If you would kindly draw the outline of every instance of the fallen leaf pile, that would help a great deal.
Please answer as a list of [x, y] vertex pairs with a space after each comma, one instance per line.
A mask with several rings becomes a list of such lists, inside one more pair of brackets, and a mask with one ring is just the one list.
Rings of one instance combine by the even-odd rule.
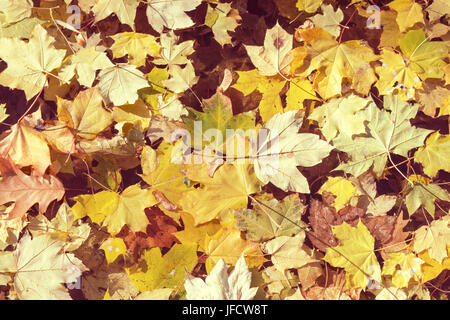
[[196, 0], [159, 1], [119, 0], [0, 0], [0, 299], [194, 299], [351, 300], [448, 299], [450, 284], [450, 132], [450, 6], [443, 0], [344, 1], [326, 0], [238, 0], [218, 1]]

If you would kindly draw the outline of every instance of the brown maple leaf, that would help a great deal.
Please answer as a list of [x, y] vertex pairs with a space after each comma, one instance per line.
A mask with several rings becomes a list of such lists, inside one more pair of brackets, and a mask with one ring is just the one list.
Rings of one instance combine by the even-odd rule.
[[325, 205], [320, 201], [312, 199], [311, 206], [309, 212], [309, 221], [313, 231], [308, 233], [308, 237], [314, 245], [320, 250], [325, 251], [327, 247], [332, 246], [338, 245], [338, 242], [332, 232], [331, 225], [340, 225], [343, 221], [341, 217], [337, 214], [335, 209], [331, 207]]
[[397, 252], [401, 252], [405, 250], [407, 245], [405, 241], [408, 237], [410, 233], [405, 231], [404, 233], [403, 228], [408, 224], [409, 220], [403, 220], [403, 215], [401, 212], [396, 218], [391, 238], [387, 241], [381, 243], [383, 249], [380, 252], [383, 259], [387, 259], [390, 253]]
[[126, 225], [117, 236], [123, 238], [128, 250], [132, 252], [134, 257], [137, 259], [139, 252], [143, 249], [148, 249], [154, 247], [163, 247], [170, 248], [174, 242], [178, 242], [176, 238], [172, 233], [177, 232], [177, 224], [173, 219], [166, 215], [157, 207], [153, 207], [145, 209], [145, 213], [149, 221], [145, 232], [132, 232]]
[[[327, 247], [338, 245], [338, 241], [333, 234], [331, 226], [339, 225], [345, 222], [355, 227], [358, 223], [359, 219], [365, 215], [365, 211], [363, 209], [351, 206], [347, 206], [336, 212], [335, 208], [329, 206], [325, 203], [313, 199], [311, 203], [309, 221], [313, 231], [308, 233], [308, 236], [312, 243], [320, 250], [325, 251]], [[324, 201], [329, 201], [329, 199], [325, 199]]]
[[363, 222], [369, 230], [372, 235], [377, 240], [381, 243], [385, 243], [392, 239], [392, 234], [396, 221], [396, 217], [392, 216], [379, 216], [375, 217], [369, 217], [363, 218]]
[[351, 206], [347, 206], [343, 208], [338, 212], [338, 213], [342, 220], [347, 223], [354, 227], [356, 227], [360, 218], [361, 218], [365, 215], [365, 211], [363, 209], [356, 207]]

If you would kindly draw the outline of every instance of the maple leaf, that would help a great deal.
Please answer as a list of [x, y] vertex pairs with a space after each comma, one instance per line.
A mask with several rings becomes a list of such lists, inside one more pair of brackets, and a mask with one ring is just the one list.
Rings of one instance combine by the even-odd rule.
[[[440, 111], [446, 108], [446, 104], [450, 101], [450, 90], [440, 86], [438, 83], [433, 83], [423, 82], [423, 90], [418, 91], [416, 94], [421, 105], [421, 109], [425, 114], [429, 116], [434, 117], [438, 108], [440, 108]], [[439, 113], [442, 114], [442, 112]]]
[[394, 85], [398, 82], [404, 87], [407, 92], [407, 98], [411, 99], [414, 95], [414, 89], [418, 89], [422, 88], [422, 84], [420, 80], [425, 80], [429, 78], [442, 78], [443, 74], [443, 68], [446, 64], [442, 59], [447, 56], [448, 50], [444, 42], [438, 41], [427, 41], [423, 30], [412, 30], [399, 39], [400, 48], [403, 55], [398, 54], [391, 49], [384, 48], [381, 56], [382, 66], [376, 67], [376, 71], [380, 78], [376, 84], [381, 94], [388, 94], [392, 92]]
[[143, 258], [145, 263], [141, 266], [136, 266], [126, 269], [130, 279], [139, 291], [143, 292], [161, 288], [175, 288], [180, 286], [185, 277], [185, 270], [191, 271], [197, 263], [196, 245], [191, 243], [186, 244], [175, 244], [163, 257], [159, 248], [153, 248], [144, 252]]
[[411, 215], [415, 212], [422, 206], [427, 210], [430, 215], [434, 217], [435, 211], [435, 200], [440, 200], [449, 201], [450, 199], [446, 191], [439, 186], [435, 184], [430, 184], [431, 180], [425, 177], [418, 175], [410, 175], [408, 178], [413, 185], [406, 191], [405, 203], [409, 214]]
[[204, 163], [200, 165], [186, 165], [186, 176], [191, 180], [199, 182], [203, 185], [203, 187], [185, 192], [180, 202], [181, 208], [185, 211], [189, 213], [194, 217], [196, 225], [213, 220], [226, 212], [230, 209], [236, 209], [246, 207], [248, 195], [258, 192], [260, 188], [258, 182], [253, 174], [253, 170], [249, 164], [225, 164], [216, 170], [213, 178], [209, 177], [206, 172], [207, 164]]
[[411, 253], [407, 254], [403, 253], [393, 253], [389, 255], [389, 258], [384, 261], [384, 267], [383, 265], [382, 275], [392, 275], [392, 283], [398, 288], [402, 288], [407, 287], [410, 280], [412, 279], [416, 281], [420, 279], [422, 274], [421, 265], [425, 262], [416, 256], [417, 255]]
[[312, 58], [309, 67], [301, 74], [307, 76], [316, 69], [320, 72], [319, 76], [314, 82], [314, 84], [320, 94], [325, 100], [340, 94], [342, 90], [342, 84], [344, 79], [351, 79], [351, 87], [357, 92], [363, 95], [367, 95], [371, 86], [376, 80], [375, 74], [370, 64], [377, 59], [371, 48], [364, 46], [360, 40], [353, 40], [341, 43], [333, 39], [332, 35], [318, 27], [301, 30], [300, 35], [307, 45], [308, 51]]
[[289, 296], [293, 294], [299, 282], [298, 276], [292, 271], [288, 270], [285, 273], [281, 272], [273, 266], [271, 266], [262, 270], [262, 277], [264, 281], [263, 285], [266, 293], [266, 298], [270, 297], [275, 300], [282, 300]]
[[59, 208], [54, 219], [49, 220], [43, 215], [41, 214], [31, 219], [28, 225], [28, 229], [34, 237], [41, 235], [50, 235], [53, 239], [66, 242], [64, 247], [66, 251], [73, 251], [79, 248], [88, 237], [90, 233], [91, 229], [88, 224], [77, 222], [79, 223], [74, 223], [74, 215], [67, 203], [65, 201]]
[[442, 135], [437, 131], [428, 137], [425, 143], [425, 146], [421, 147], [415, 152], [414, 156], [414, 160], [421, 163], [423, 165], [425, 174], [431, 177], [435, 177], [440, 169], [441, 170], [450, 171], [450, 135]]
[[1, 257], [9, 262], [2, 262], [2, 268], [0, 272], [5, 272], [14, 273], [13, 284], [19, 298], [26, 300], [70, 300], [71, 298], [67, 290], [63, 284], [74, 282], [86, 268], [81, 261], [72, 254], [63, 252], [64, 242], [62, 242], [52, 239], [50, 235], [42, 235], [32, 239], [30, 235], [26, 233], [19, 242], [15, 251], [10, 255], [13, 259], [7, 259]]
[[[424, 261], [422, 268], [423, 273], [422, 280], [423, 283], [427, 282], [437, 277], [443, 271], [450, 268], [450, 259], [447, 254], [447, 258], [446, 258], [440, 263], [434, 259], [430, 258], [429, 254], [427, 250], [426, 250], [421, 253], [417, 256]], [[450, 249], [450, 244], [447, 247], [447, 253], [448, 253]]]
[[88, 47], [81, 50], [70, 56], [64, 63], [58, 75], [62, 80], [68, 82], [77, 74], [77, 79], [80, 84], [86, 87], [91, 87], [96, 78], [96, 70], [100, 70], [114, 66], [114, 64], [110, 61], [105, 52], [96, 51], [95, 47]]
[[44, 23], [44, 21], [34, 17], [30, 18], [26, 18], [14, 23], [8, 24], [2, 24], [2, 19], [0, 15], [0, 33], [1, 37], [7, 37], [28, 38], [31, 36], [32, 32], [36, 25]]
[[442, 263], [442, 260], [448, 256], [447, 250], [447, 246], [450, 242], [450, 234], [449, 221], [447, 217], [439, 220], [433, 220], [429, 226], [425, 225], [416, 230], [415, 234], [414, 245], [414, 252], [420, 253], [426, 249], [428, 253], [430, 258], [435, 259], [437, 262]]
[[164, 1], [152, 0], [147, 3], [148, 5], [146, 11], [147, 17], [150, 24], [157, 32], [161, 33], [164, 27], [175, 30], [189, 27], [195, 24], [185, 12], [193, 10], [203, 1], [201, 0], [180, 0]]
[[397, 16], [396, 20], [400, 29], [402, 33], [417, 23], [424, 23], [423, 16], [423, 10], [421, 6], [413, 0], [395, 0], [388, 4], [388, 6], [397, 12]]
[[340, 177], [328, 177], [328, 179], [321, 187], [317, 193], [322, 194], [324, 191], [332, 194], [336, 197], [332, 206], [338, 211], [344, 207], [348, 203], [352, 197], [356, 196], [356, 189], [350, 181], [344, 178]]
[[166, 95], [165, 98], [162, 94], [157, 97], [158, 101], [158, 111], [164, 116], [171, 120], [180, 121], [182, 120], [182, 116], [188, 116], [188, 111], [180, 101], [176, 95]]
[[136, 66], [141, 66], [145, 64], [146, 56], [148, 55], [153, 56], [157, 56], [160, 49], [155, 37], [151, 35], [141, 33], [129, 32], [124, 32], [116, 34], [111, 37], [114, 41], [114, 43], [110, 49], [112, 50], [114, 58], [118, 58], [123, 56], [128, 55], [128, 62]]
[[49, 147], [44, 137], [41, 133], [34, 129], [31, 123], [25, 119], [22, 121], [12, 126], [10, 130], [6, 131], [0, 138], [3, 138], [0, 142], [0, 154], [3, 159], [11, 158], [16, 165], [23, 167], [31, 165], [39, 174], [43, 175], [48, 167], [51, 163]]
[[176, 242], [176, 238], [171, 234], [177, 231], [178, 224], [158, 208], [154, 207], [144, 209], [149, 222], [145, 232], [131, 232], [128, 228], [124, 228], [117, 236], [123, 238], [126, 245], [130, 252], [133, 252], [136, 261], [141, 249], [148, 249], [154, 247], [164, 247], [169, 248]]
[[317, 248], [323, 251], [325, 251], [328, 246], [335, 246], [339, 243], [336, 238], [333, 234], [331, 226], [334, 225], [338, 225], [343, 222], [341, 217], [339, 216], [334, 208], [326, 206], [321, 202], [317, 200], [313, 199], [311, 202], [308, 219], [310, 224], [312, 228], [312, 231], [308, 232], [308, 237], [314, 245]]
[[381, 195], [377, 197], [377, 189], [376, 185], [375, 178], [370, 172], [368, 172], [360, 176], [353, 182], [358, 191], [359, 197], [358, 205], [362, 205], [367, 204], [366, 212], [371, 214], [375, 216], [382, 216], [386, 214], [395, 205], [397, 198], [396, 196], [388, 195]]
[[240, 256], [232, 272], [228, 275], [227, 272], [227, 266], [223, 259], [220, 259], [219, 261], [214, 267], [204, 281], [202, 279], [191, 276], [188, 272], [184, 284], [186, 291], [186, 298], [190, 300], [251, 300], [255, 296], [258, 289], [257, 287], [251, 289], [251, 274], [247, 266], [243, 255]]
[[396, 21], [397, 16], [396, 12], [392, 11], [384, 11], [384, 10], [380, 12], [380, 18], [383, 29], [380, 39], [380, 44], [379, 46], [383, 48], [386, 47], [396, 48], [398, 45], [398, 35], [400, 32], [398, 25]]
[[313, 13], [317, 11], [317, 10], [321, 5], [323, 1], [324, 0], [297, 0], [296, 7], [297, 7], [299, 11], [305, 11], [309, 13]]
[[51, 75], [51, 71], [60, 67], [66, 53], [66, 50], [55, 49], [54, 45], [55, 39], [48, 35], [47, 31], [38, 23], [34, 29], [28, 42], [23, 41], [16, 38], [0, 38], [0, 46], [5, 49], [0, 52], [0, 58], [4, 60], [8, 65], [7, 69], [0, 73], [0, 84], [13, 88], [24, 90], [27, 100], [39, 93], [43, 87], [47, 85], [48, 76]]
[[212, 236], [218, 232], [221, 228], [221, 225], [214, 221], [209, 222], [201, 224], [202, 225], [195, 226], [195, 222], [193, 216], [187, 213], [181, 213], [181, 217], [184, 226], [184, 230], [173, 233], [174, 236], [182, 243], [187, 243], [189, 242], [197, 244], [199, 251], [205, 251], [204, 245], [206, 236]]
[[332, 248], [327, 248], [326, 254], [323, 259], [333, 266], [344, 268], [346, 272], [347, 288], [365, 288], [369, 281], [367, 274], [371, 275], [375, 281], [381, 282], [380, 276], [381, 272], [380, 267], [374, 252], [374, 239], [363, 223], [360, 221], [355, 229], [345, 222], [337, 226], [333, 226], [333, 232], [340, 242], [339, 246]]
[[367, 126], [369, 130], [370, 135], [363, 137], [357, 137], [353, 139], [343, 134], [334, 139], [333, 143], [336, 148], [347, 153], [351, 156], [352, 160], [346, 163], [341, 163], [335, 170], [343, 170], [357, 177], [364, 173], [373, 165], [373, 170], [377, 177], [381, 176], [390, 153], [394, 153], [406, 157], [409, 150], [422, 145], [425, 138], [431, 131], [425, 129], [412, 127], [409, 120], [415, 116], [418, 109], [417, 105], [410, 106], [409, 104], [401, 100], [398, 94], [384, 97], [384, 108], [392, 112], [383, 111], [379, 110], [374, 104], [370, 104], [366, 109], [359, 114], [368, 120]]
[[177, 65], [172, 66], [169, 70], [169, 73], [171, 77], [167, 80], [163, 81], [164, 86], [175, 93], [181, 93], [191, 88], [198, 82], [199, 77], [195, 75], [195, 71], [192, 63], [189, 63], [183, 68]]
[[346, 97], [333, 99], [314, 109], [308, 119], [314, 120], [318, 122], [323, 134], [328, 141], [332, 140], [336, 136], [338, 132], [343, 133], [349, 136], [365, 133], [364, 118], [356, 113], [369, 105], [375, 103], [370, 99], [366, 99], [352, 94]]
[[193, 44], [194, 46], [194, 41], [190, 40], [178, 43], [179, 39], [172, 30], [168, 32], [164, 33], [160, 36], [160, 41], [161, 47], [159, 55], [153, 62], [157, 65], [166, 65], [170, 68], [175, 65], [182, 65], [186, 64], [191, 63], [187, 57], [193, 53], [194, 53]]
[[[304, 205], [300, 200], [297, 195], [291, 195], [286, 197], [281, 201], [265, 197], [255, 197], [256, 201], [252, 201], [253, 209], [239, 209], [234, 211], [234, 216], [236, 220], [236, 227], [246, 232], [246, 239], [252, 241], [264, 241], [274, 237], [285, 236], [291, 236], [299, 232], [304, 224], [301, 220], [301, 216], [305, 209]], [[261, 201], [262, 206], [258, 201]]]
[[134, 22], [136, 15], [136, 10], [140, 2], [136, 0], [96, 0], [95, 4], [91, 9], [94, 14], [96, 23], [97, 22], [106, 18], [112, 14], [116, 14], [118, 19], [123, 23], [129, 25], [134, 31]]
[[155, 152], [152, 148], [145, 146], [141, 154], [141, 164], [143, 172], [141, 176], [144, 181], [150, 185], [152, 192], [157, 191], [162, 193], [167, 199], [171, 203], [176, 206], [178, 205], [183, 196], [183, 193], [189, 190], [188, 186], [184, 183], [185, 177], [182, 171], [182, 165], [172, 161], [173, 153], [175, 147], [164, 142]]
[[112, 263], [118, 256], [125, 253], [127, 249], [127, 248], [122, 238], [108, 238], [101, 244], [100, 249], [101, 249], [105, 252], [105, 256], [108, 263]]
[[2, 12], [2, 16], [0, 21], [3, 23], [9, 24], [20, 21], [31, 16], [32, 13], [33, 3], [31, 0], [3, 0], [0, 2], [1, 6], [0, 11]]
[[262, 248], [264, 252], [271, 255], [271, 260], [275, 267], [281, 272], [285, 272], [285, 270], [293, 268], [299, 268], [316, 260], [312, 257], [312, 250], [304, 245], [305, 233], [303, 230], [292, 237], [286, 236], [279, 236], [274, 239], [264, 243], [263, 248]]
[[138, 90], [149, 86], [144, 74], [134, 66], [126, 64], [117, 64], [115, 66], [101, 70], [98, 76], [99, 80], [98, 87], [107, 104], [112, 103], [117, 106], [123, 105], [129, 103], [135, 103], [138, 98], [137, 90]]
[[307, 79], [296, 78], [290, 81], [290, 85], [286, 95], [286, 106], [284, 109], [280, 95], [280, 91], [285, 87], [287, 81], [278, 76], [268, 77], [260, 75], [257, 69], [247, 71], [237, 71], [239, 78], [236, 83], [231, 86], [240, 91], [245, 95], [249, 95], [256, 90], [262, 93], [262, 98], [258, 106], [261, 118], [265, 122], [277, 113], [282, 113], [291, 110], [303, 109], [303, 101], [307, 99], [318, 100], [315, 94], [311, 84]]
[[[254, 128], [254, 117], [251, 112], [234, 115], [230, 98], [219, 92], [218, 92], [207, 100], [203, 100], [203, 112], [199, 112], [193, 109], [189, 109], [189, 114], [182, 117], [184, 122], [192, 137], [198, 134], [205, 134], [208, 130], [213, 129], [217, 130], [221, 133], [223, 138], [229, 139], [229, 134], [226, 130], [233, 130], [238, 129], [245, 130]], [[218, 140], [213, 141], [216, 150], [223, 152], [224, 151], [219, 149], [225, 141], [219, 141], [218, 137], [214, 138]], [[197, 149], [203, 149], [202, 145], [195, 145], [196, 141], [193, 141], [193, 147]], [[202, 132], [199, 132], [198, 123], [197, 121], [201, 121], [201, 128]]]
[[127, 188], [120, 194], [109, 191], [104, 191], [91, 195], [81, 195], [74, 198], [77, 202], [72, 208], [75, 214], [76, 220], [85, 216], [89, 216], [93, 222], [107, 226], [108, 232], [114, 235], [118, 233], [124, 225], [128, 225], [132, 231], [145, 231], [148, 221], [144, 209], [157, 203], [150, 190], [141, 189], [137, 183]]
[[147, 129], [150, 120], [152, 116], [152, 114], [145, 102], [140, 99], [138, 99], [134, 104], [130, 104], [119, 106], [114, 107], [112, 114], [113, 120], [126, 126], [127, 123], [135, 125], [135, 127], [139, 127], [139, 129]]
[[340, 35], [340, 24], [344, 17], [342, 10], [338, 7], [335, 12], [332, 5], [321, 5], [322, 14], [318, 14], [312, 17], [311, 20], [315, 25], [323, 29], [331, 34], [336, 38]]
[[261, 117], [264, 122], [271, 118], [275, 114], [283, 111], [282, 101], [279, 93], [287, 82], [278, 77], [267, 77], [260, 75], [257, 69], [247, 71], [238, 71], [239, 78], [236, 83], [231, 86], [240, 91], [245, 95], [248, 95], [256, 90], [262, 93], [262, 98], [259, 104], [259, 108]]
[[251, 60], [261, 75], [268, 76], [272, 76], [280, 73], [284, 74], [288, 74], [291, 61], [293, 57], [290, 53], [293, 44], [292, 35], [290, 35], [277, 23], [272, 29], [268, 29], [264, 41], [264, 46], [254, 46], [244, 45]]
[[446, 15], [450, 15], [450, 7], [449, 3], [443, 0], [434, 0], [432, 4], [427, 7], [426, 10], [428, 14], [431, 21], [437, 20], [438, 19], [442, 16]]
[[308, 133], [297, 133], [303, 122], [303, 118], [298, 116], [296, 110], [276, 114], [267, 122], [264, 127], [268, 132], [262, 141], [258, 141], [258, 146], [253, 150], [255, 161], [254, 165], [255, 173], [259, 180], [266, 184], [270, 182], [281, 189], [287, 191], [293, 191], [303, 193], [310, 193], [307, 179], [298, 171], [297, 166], [311, 167], [321, 162], [323, 158], [327, 157], [333, 148], [324, 141], [320, 140], [319, 136]]
[[103, 99], [97, 87], [96, 87], [80, 92], [73, 102], [58, 97], [57, 103], [59, 120], [66, 121], [69, 127], [74, 129], [77, 135], [82, 138], [88, 139], [92, 139], [96, 137], [96, 135], [106, 129], [112, 122], [112, 114], [103, 108]]
[[231, 37], [228, 32], [230, 31], [234, 31], [239, 24], [238, 22], [240, 19], [239, 12], [231, 7], [231, 4], [227, 3], [218, 3], [214, 9], [210, 4], [208, 7], [205, 19], [205, 25], [209, 26], [212, 30], [214, 35], [215, 40], [223, 46], [231, 43]]
[[[61, 182], [55, 177], [51, 175], [37, 176], [24, 174], [21, 170], [13, 167], [13, 170], [9, 172], [2, 172], [2, 179], [0, 182], [0, 204], [4, 204], [10, 202], [14, 202], [14, 206], [8, 215], [8, 219], [11, 219], [25, 215], [28, 209], [32, 207], [35, 203], [39, 203], [39, 212], [42, 213], [46, 211], [50, 203], [54, 200], [60, 200], [64, 195], [65, 191]], [[4, 166], [7, 160], [1, 159], [1, 165]]]
[[[401, 213], [396, 217], [393, 229], [391, 234], [385, 239], [381, 240], [382, 245], [383, 249], [381, 251], [381, 256], [386, 260], [390, 253], [401, 252], [406, 252], [407, 245], [405, 240], [409, 237], [410, 233], [402, 230], [408, 224], [409, 220], [403, 220], [403, 212], [399, 212]], [[365, 223], [371, 231], [370, 221]], [[376, 233], [372, 233], [376, 235]]]
[[221, 259], [228, 264], [235, 265], [242, 253], [246, 258], [247, 263], [250, 267], [259, 268], [266, 261], [259, 247], [256, 243], [250, 241], [244, 240], [240, 237], [240, 231], [236, 229], [229, 229], [221, 228], [217, 233], [212, 236], [205, 236], [205, 253], [208, 257], [205, 263], [206, 270], [209, 274], [213, 268]]

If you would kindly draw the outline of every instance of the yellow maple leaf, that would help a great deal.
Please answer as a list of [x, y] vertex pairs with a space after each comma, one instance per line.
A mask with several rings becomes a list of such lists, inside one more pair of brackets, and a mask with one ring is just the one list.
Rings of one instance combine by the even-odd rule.
[[421, 163], [424, 168], [424, 173], [431, 177], [436, 176], [439, 170], [450, 171], [450, 135], [441, 135], [438, 130], [428, 137], [425, 143], [425, 146], [421, 147], [415, 152], [414, 156], [414, 160]]
[[257, 90], [262, 93], [262, 98], [258, 106], [262, 120], [265, 122], [278, 112], [283, 112], [283, 108], [281, 98], [279, 93], [286, 84], [286, 81], [279, 76], [267, 77], [260, 75], [257, 69], [247, 71], [237, 71], [239, 77], [237, 82], [232, 87], [240, 91], [245, 95], [248, 95], [254, 91]]
[[123, 122], [127, 123], [131, 123], [138, 126], [140, 129], [145, 130], [149, 125], [152, 114], [150, 110], [146, 104], [139, 98], [134, 104], [130, 104], [119, 106], [114, 107], [112, 115], [114, 121], [118, 123]]
[[447, 247], [450, 243], [450, 232], [449, 221], [448, 217], [437, 220], [433, 220], [429, 226], [423, 226], [416, 230], [415, 234], [414, 245], [414, 252], [420, 253], [425, 250], [427, 250], [430, 258], [435, 259], [438, 263], [442, 263], [443, 259], [448, 256]]
[[368, 274], [377, 282], [381, 282], [381, 272], [380, 267], [374, 252], [374, 245], [375, 241], [366, 226], [360, 220], [355, 228], [345, 222], [340, 225], [332, 227], [334, 235], [339, 239], [340, 245], [333, 248], [327, 248], [325, 257], [323, 259], [333, 266], [344, 268], [346, 272], [347, 288], [365, 288], [369, 282]]
[[49, 147], [43, 135], [27, 123], [26, 119], [12, 126], [9, 134], [0, 141], [0, 156], [5, 159], [10, 156], [14, 163], [22, 167], [31, 165], [39, 174], [43, 175], [48, 167], [51, 163]]
[[31, 16], [32, 12], [33, 4], [33, 0], [0, 0], [1, 8], [0, 10], [2, 13], [0, 20], [1, 23], [9, 24], [20, 21]]
[[[422, 265], [422, 273], [423, 271], [422, 283], [427, 282], [435, 278], [443, 271], [450, 268], [450, 257], [445, 258], [441, 263], [430, 257], [428, 251], [426, 250], [417, 255], [417, 256], [425, 262]], [[447, 256], [450, 251], [450, 245], [447, 245]]]
[[306, 76], [315, 70], [319, 70], [319, 75], [314, 82], [315, 86], [320, 94], [324, 99], [328, 99], [341, 93], [343, 81], [345, 79], [351, 80], [351, 87], [360, 94], [367, 95], [372, 84], [376, 81], [376, 77], [370, 63], [377, 59], [371, 48], [362, 44], [361, 40], [353, 40], [341, 43], [335, 40], [331, 34], [318, 27], [308, 29], [304, 29], [300, 31], [300, 35], [307, 45], [309, 53], [312, 57], [309, 67], [301, 74]]
[[[189, 190], [189, 189], [185, 182], [186, 179], [182, 171], [183, 169], [183, 165], [173, 161], [174, 157], [174, 151], [177, 151], [176, 147], [165, 142], [163, 142], [156, 151], [149, 146], [145, 146], [141, 154], [141, 164], [143, 173], [140, 175], [144, 181], [150, 185], [152, 191], [159, 191], [166, 197], [169, 202], [178, 207], [179, 205], [184, 193]], [[183, 143], [180, 139], [178, 145]]]
[[297, 0], [296, 7], [297, 7], [299, 11], [305, 11], [309, 13], [313, 13], [317, 11], [317, 10], [321, 5], [323, 1], [324, 0]]
[[240, 230], [236, 229], [226, 229], [222, 228], [217, 233], [212, 236], [206, 236], [205, 243], [206, 253], [208, 257], [205, 263], [206, 269], [209, 274], [215, 264], [222, 258], [227, 265], [235, 265], [241, 255], [243, 254], [249, 267], [259, 268], [264, 263], [265, 259], [257, 243], [252, 242], [242, 239], [240, 235]]
[[118, 234], [124, 225], [128, 225], [131, 230], [135, 232], [140, 231], [145, 232], [148, 221], [144, 211], [145, 208], [155, 205], [157, 202], [149, 190], [141, 189], [137, 183], [125, 189], [121, 194], [109, 191], [102, 191], [92, 195], [81, 195], [74, 198], [77, 203], [71, 208], [74, 212], [76, 219], [86, 216], [90, 217], [92, 221], [98, 224], [107, 226], [108, 232], [112, 235]]
[[318, 122], [323, 134], [328, 141], [332, 140], [339, 132], [344, 133], [349, 136], [365, 133], [364, 117], [355, 114], [359, 111], [367, 107], [369, 104], [374, 103], [371, 99], [365, 99], [352, 94], [344, 98], [333, 99], [326, 103], [314, 109], [309, 118]]
[[148, 82], [142, 72], [138, 70], [135, 66], [127, 64], [117, 64], [115, 66], [101, 70], [98, 76], [99, 82], [98, 87], [107, 104], [112, 103], [117, 106], [135, 103], [138, 98], [137, 90], [138, 90], [149, 86]]
[[356, 189], [350, 181], [342, 177], [328, 177], [328, 179], [321, 187], [317, 193], [321, 194], [325, 191], [330, 193], [336, 196], [333, 206], [338, 212], [341, 209], [349, 202], [351, 198], [357, 195]]
[[96, 137], [96, 135], [108, 127], [112, 122], [112, 114], [103, 108], [103, 99], [100, 93], [96, 87], [79, 92], [74, 101], [69, 101], [58, 97], [57, 100], [58, 116], [61, 121], [66, 121], [69, 127], [74, 129], [79, 137], [87, 139], [92, 139]]
[[423, 10], [421, 6], [413, 0], [395, 0], [388, 4], [388, 6], [397, 12], [397, 16], [396, 20], [400, 30], [400, 32], [403, 32], [417, 23], [424, 23], [423, 16]]
[[113, 66], [115, 65], [110, 61], [105, 52], [97, 51], [95, 47], [89, 47], [80, 50], [66, 59], [58, 75], [62, 80], [68, 82], [77, 74], [77, 79], [80, 84], [87, 87], [91, 87], [96, 77], [96, 71]]
[[54, 45], [55, 39], [48, 35], [47, 31], [38, 23], [34, 29], [28, 42], [23, 41], [17, 38], [0, 38], [0, 45], [3, 49], [0, 52], [0, 58], [4, 60], [8, 65], [7, 69], [0, 73], [0, 84], [13, 88], [24, 90], [27, 100], [39, 93], [43, 87], [47, 85], [48, 77], [54, 69], [60, 67], [66, 53], [65, 50], [55, 49]]
[[186, 243], [191, 242], [197, 244], [199, 251], [205, 252], [204, 244], [206, 236], [212, 236], [218, 232], [221, 228], [220, 224], [214, 221], [212, 221], [196, 226], [195, 226], [194, 222], [194, 218], [190, 214], [182, 212], [181, 217], [184, 226], [184, 230], [173, 233], [174, 236], [178, 238], [182, 243]]
[[382, 275], [392, 275], [392, 282], [396, 287], [401, 288], [407, 287], [410, 280], [418, 281], [422, 276], [421, 266], [424, 262], [422, 259], [418, 258], [415, 254], [411, 253], [406, 254], [402, 252], [398, 253], [391, 253], [388, 258], [384, 262], [382, 273]]
[[191, 242], [186, 244], [175, 244], [166, 254], [162, 255], [160, 248], [154, 248], [145, 251], [143, 256], [144, 260], [143, 265], [136, 265], [126, 269], [130, 279], [139, 291], [143, 292], [161, 288], [176, 288], [180, 286], [185, 278], [186, 272], [191, 272], [197, 263], [197, 246]]
[[116, 34], [111, 37], [114, 41], [114, 43], [110, 49], [112, 50], [114, 58], [118, 58], [123, 56], [128, 55], [128, 62], [136, 66], [141, 66], [145, 64], [147, 54], [154, 57], [158, 55], [159, 51], [159, 45], [156, 41], [156, 39], [153, 35], [131, 32], [124, 32]]
[[234, 209], [243, 208], [247, 206], [248, 195], [258, 192], [260, 188], [259, 183], [253, 172], [253, 168], [247, 164], [224, 164], [216, 171], [213, 178], [207, 176], [207, 164], [204, 163], [200, 165], [187, 165], [187, 177], [191, 180], [199, 182], [204, 186], [197, 189], [185, 192], [180, 203], [183, 210], [193, 215], [196, 225], [210, 221], [225, 213], [230, 209]]
[[99, 21], [106, 18], [113, 13], [117, 15], [117, 17], [122, 23], [127, 24], [134, 30], [134, 22], [136, 15], [136, 11], [140, 1], [134, 0], [113, 0], [115, 1], [107, 0], [96, 0], [95, 4], [92, 8], [92, 12], [94, 13], [95, 21]]
[[223, 45], [227, 44], [231, 44], [231, 37], [227, 31], [234, 31], [237, 26], [240, 19], [239, 14], [237, 10], [232, 8], [230, 3], [218, 3], [214, 9], [209, 3], [205, 19], [205, 25], [210, 26], [214, 34], [214, 39], [223, 46]]
[[114, 262], [116, 258], [120, 255], [125, 253], [127, 249], [125, 244], [122, 238], [108, 238], [101, 244], [99, 248], [103, 250], [105, 252], [105, 256], [108, 263], [110, 263]]
[[381, 94], [390, 94], [394, 90], [394, 86], [397, 82], [399, 88], [406, 93], [406, 98], [411, 99], [414, 97], [415, 89], [422, 89], [422, 84], [421, 80], [425, 80], [429, 78], [442, 78], [444, 74], [443, 67], [447, 64], [442, 60], [447, 56], [448, 50], [444, 42], [440, 41], [427, 41], [423, 30], [411, 30], [399, 40], [400, 47], [402, 54], [398, 54], [392, 49], [384, 48], [382, 52], [381, 59], [382, 65], [375, 68], [379, 78], [376, 85]]
[[271, 260], [274, 265], [280, 272], [284, 272], [288, 269], [299, 268], [316, 261], [312, 256], [312, 250], [304, 245], [305, 235], [305, 231], [301, 231], [292, 237], [286, 236], [280, 236], [263, 244], [263, 251], [271, 255]]
[[174, 30], [182, 28], [186, 28], [195, 24], [192, 20], [185, 12], [193, 10], [201, 4], [202, 0], [178, 0], [174, 3], [173, 1], [162, 1], [153, 0], [146, 2], [147, 6], [146, 15], [150, 24], [157, 32], [162, 33], [164, 27]]
[[418, 209], [422, 206], [428, 211], [432, 217], [434, 217], [435, 211], [435, 200], [442, 200], [446, 201], [450, 200], [448, 193], [438, 185], [430, 183], [431, 179], [425, 177], [420, 175], [409, 175], [408, 180], [414, 184], [408, 187], [408, 190], [405, 198], [405, 202], [409, 215], [413, 214]]

